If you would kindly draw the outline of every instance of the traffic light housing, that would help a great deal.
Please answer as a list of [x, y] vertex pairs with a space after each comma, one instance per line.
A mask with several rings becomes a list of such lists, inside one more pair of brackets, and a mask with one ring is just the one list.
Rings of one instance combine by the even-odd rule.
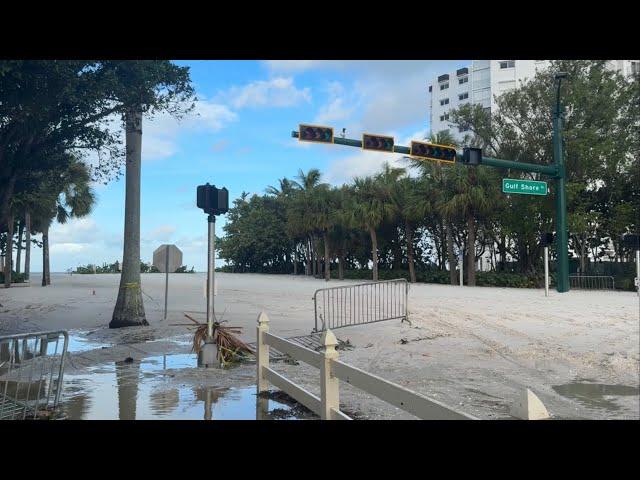
[[228, 190], [224, 187], [220, 189], [207, 183], [206, 185], [201, 185], [197, 187], [197, 207], [203, 209], [206, 214], [213, 215], [218, 215], [226, 213], [228, 210]]
[[312, 125], [304, 124], [299, 124], [299, 133], [298, 137], [299, 141], [304, 141], [320, 143], [333, 143], [333, 128], [329, 127]]
[[410, 156], [419, 158], [420, 159], [426, 159], [449, 163], [455, 163], [456, 159], [456, 150], [453, 146], [448, 146], [416, 141], [411, 141]]
[[541, 237], [540, 242], [542, 246], [550, 246], [553, 244], [554, 240], [554, 234], [549, 232], [545, 233], [543, 233]]
[[468, 147], [463, 149], [463, 164], [468, 165], [476, 166], [482, 163], [482, 148], [472, 148]]
[[362, 148], [366, 150], [370, 150], [388, 152], [394, 152], [394, 139], [393, 137], [381, 135], [363, 134], [362, 141]]

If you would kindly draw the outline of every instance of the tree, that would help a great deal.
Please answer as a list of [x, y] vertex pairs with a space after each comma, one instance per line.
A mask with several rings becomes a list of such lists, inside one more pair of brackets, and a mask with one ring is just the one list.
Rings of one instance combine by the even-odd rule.
[[375, 178], [370, 177], [356, 177], [354, 180], [354, 195], [348, 209], [351, 224], [356, 228], [362, 229], [369, 233], [371, 239], [372, 277], [374, 281], [378, 281], [378, 242], [376, 229], [380, 227], [385, 217], [385, 202]]
[[168, 61], [154, 60], [152, 61], [111, 61], [103, 62], [105, 76], [111, 86], [108, 97], [117, 107], [116, 112], [121, 115], [125, 126], [126, 142], [126, 178], [124, 241], [122, 272], [117, 300], [109, 327], [116, 328], [129, 326], [148, 325], [145, 314], [140, 283], [140, 192], [141, 170], [142, 126], [143, 115], [165, 111], [177, 117], [192, 109], [194, 105], [186, 105], [194, 99], [194, 92], [187, 67], [179, 67]]

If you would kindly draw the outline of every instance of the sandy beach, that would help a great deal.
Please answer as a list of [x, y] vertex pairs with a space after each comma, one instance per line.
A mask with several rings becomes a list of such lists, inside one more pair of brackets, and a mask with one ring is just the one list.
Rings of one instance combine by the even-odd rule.
[[[548, 299], [543, 290], [467, 287], [427, 284], [415, 284], [409, 290], [410, 325], [396, 320], [336, 329], [335, 335], [354, 347], [340, 352], [341, 360], [484, 419], [509, 418], [509, 406], [524, 386], [537, 393], [554, 418], [640, 419], [639, 381], [640, 303], [637, 294], [630, 292], [572, 291], [561, 295], [552, 290]], [[107, 328], [116, 298], [120, 275], [82, 275], [52, 274], [52, 285], [40, 288], [38, 274], [33, 274], [31, 288], [0, 289], [0, 335], [20, 332], [63, 329], [78, 333], [100, 347], [72, 351], [66, 375], [86, 375], [92, 369], [130, 356], [141, 359], [154, 355], [178, 355], [190, 353], [188, 329], [172, 324], [189, 322], [184, 313], [205, 321], [204, 274], [172, 274], [169, 281], [168, 318], [163, 320], [165, 274], [145, 274], [141, 277], [148, 327], [111, 330]], [[243, 327], [243, 339], [255, 342], [256, 317], [263, 310], [269, 315], [271, 332], [286, 337], [310, 334], [314, 320], [312, 297], [315, 289], [359, 283], [354, 281], [331, 282], [300, 276], [217, 273], [216, 314], [230, 325]], [[226, 371], [204, 371], [193, 368], [178, 368], [168, 382], [183, 385], [237, 388], [255, 385], [255, 365], [245, 365]], [[365, 418], [403, 419], [413, 417], [346, 385], [341, 385], [341, 402], [346, 409]], [[273, 367], [312, 392], [319, 393], [318, 371], [304, 365], [277, 363]]]

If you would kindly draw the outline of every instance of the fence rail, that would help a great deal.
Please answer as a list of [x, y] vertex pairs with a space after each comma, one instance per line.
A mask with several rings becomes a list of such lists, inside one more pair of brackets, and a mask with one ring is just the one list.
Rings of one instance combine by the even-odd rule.
[[5, 336], [0, 336], [0, 420], [35, 419], [57, 407], [62, 389], [64, 366], [68, 343], [68, 333], [64, 331], [51, 331]]
[[[349, 384], [422, 419], [475, 420], [476, 418], [437, 401], [349, 365], [338, 360], [338, 353], [335, 348], [337, 341], [330, 329], [325, 330], [322, 337], [323, 352], [316, 352], [272, 334], [268, 330], [269, 319], [263, 311], [258, 317], [257, 338], [257, 391], [259, 398], [261, 393], [267, 391], [268, 385], [272, 384], [326, 420], [351, 420], [349, 416], [339, 410], [339, 379]], [[320, 397], [315, 395], [276, 372], [269, 367], [269, 350], [270, 346], [320, 370]], [[266, 410], [267, 406], [260, 407]]]
[[313, 297], [315, 318], [314, 331], [315, 332], [355, 325], [397, 319], [409, 321], [408, 316], [408, 295], [409, 285], [405, 278], [392, 280], [320, 289], [316, 290]]
[[599, 276], [577, 275], [569, 275], [570, 283], [570, 288], [579, 289], [584, 289], [615, 290], [615, 281], [613, 276]]

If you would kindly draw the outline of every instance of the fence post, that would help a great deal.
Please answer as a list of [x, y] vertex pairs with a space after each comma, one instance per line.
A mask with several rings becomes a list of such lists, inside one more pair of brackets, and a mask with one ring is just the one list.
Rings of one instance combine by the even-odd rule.
[[321, 341], [324, 347], [323, 352], [323, 358], [320, 366], [321, 382], [321, 418], [324, 420], [331, 420], [331, 409], [339, 410], [339, 382], [338, 378], [332, 375], [331, 362], [337, 359], [339, 355], [335, 348], [338, 342], [335, 336], [329, 328], [322, 333]]
[[269, 345], [264, 342], [264, 334], [269, 332], [269, 319], [265, 312], [261, 312], [258, 317], [257, 322], [258, 322], [256, 346], [257, 350], [257, 392], [258, 396], [262, 392], [267, 391], [268, 387], [268, 382], [264, 376], [263, 368], [269, 368]]

